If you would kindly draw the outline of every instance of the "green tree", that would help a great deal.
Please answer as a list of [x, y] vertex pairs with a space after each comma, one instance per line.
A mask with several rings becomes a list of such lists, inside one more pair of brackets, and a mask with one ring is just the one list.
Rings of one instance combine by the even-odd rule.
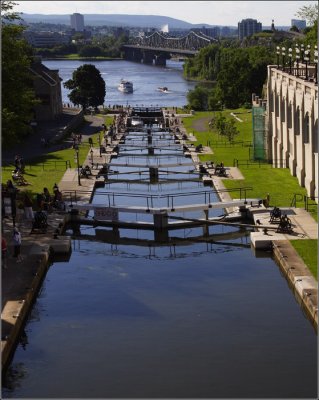
[[297, 12], [295, 15], [300, 18], [306, 20], [309, 25], [312, 26], [318, 21], [318, 3], [316, 3], [314, 4], [306, 5], [301, 7]]
[[102, 55], [102, 48], [98, 46], [90, 45], [84, 45], [79, 52], [79, 55], [82, 57], [97, 57]]
[[197, 87], [193, 90], [188, 92], [187, 97], [188, 103], [190, 108], [196, 110], [207, 110], [208, 106], [208, 96], [209, 90], [200, 86], [195, 86]]
[[31, 74], [29, 69], [33, 58], [32, 49], [22, 37], [23, 27], [15, 23], [19, 18], [18, 14], [11, 10], [16, 3], [9, 1], [2, 1], [1, 19], [2, 25], [1, 39], [2, 45], [2, 91], [5, 95], [2, 98], [2, 145], [9, 146], [23, 140], [31, 131], [30, 123], [33, 118], [34, 110], [34, 106], [37, 102], [35, 96]]
[[64, 85], [66, 88], [72, 90], [68, 96], [71, 102], [76, 105], [81, 105], [83, 109], [84, 109], [90, 106], [95, 107], [103, 104], [106, 92], [105, 83], [98, 69], [94, 65], [90, 64], [84, 64], [75, 70], [72, 75], [72, 79], [65, 82]]

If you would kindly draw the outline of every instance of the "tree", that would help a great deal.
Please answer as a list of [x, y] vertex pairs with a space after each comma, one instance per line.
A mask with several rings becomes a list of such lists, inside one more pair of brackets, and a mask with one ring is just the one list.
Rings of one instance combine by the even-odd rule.
[[2, 98], [2, 142], [4, 146], [9, 146], [23, 140], [31, 131], [30, 123], [33, 118], [34, 110], [34, 106], [37, 102], [35, 96], [31, 74], [29, 69], [33, 58], [32, 49], [23, 38], [22, 33], [25, 27], [15, 24], [20, 18], [17, 13], [11, 12], [15, 3], [8, 1], [2, 1], [2, 13], [1, 17], [2, 27], [1, 37], [2, 45], [2, 91], [4, 95]]
[[314, 4], [306, 5], [301, 7], [297, 12], [295, 15], [300, 18], [306, 20], [310, 26], [313, 26], [318, 20], [318, 4], [316, 3]]
[[66, 88], [72, 90], [68, 96], [71, 102], [76, 105], [81, 105], [84, 110], [89, 106], [96, 107], [103, 104], [106, 92], [105, 87], [105, 83], [101, 75], [99, 70], [93, 65], [89, 64], [84, 64], [74, 71], [72, 75], [72, 79], [65, 82], [64, 85]]

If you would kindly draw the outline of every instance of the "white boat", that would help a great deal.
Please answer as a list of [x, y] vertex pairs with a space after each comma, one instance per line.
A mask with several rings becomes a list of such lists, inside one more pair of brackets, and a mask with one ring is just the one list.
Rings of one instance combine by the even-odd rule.
[[118, 90], [119, 90], [124, 93], [132, 93], [133, 91], [133, 83], [129, 81], [122, 79], [119, 86], [118, 85]]

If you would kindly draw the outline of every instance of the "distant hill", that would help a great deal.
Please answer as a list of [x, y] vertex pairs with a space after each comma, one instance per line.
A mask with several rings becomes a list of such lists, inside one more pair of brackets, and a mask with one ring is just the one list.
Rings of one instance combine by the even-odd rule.
[[[96, 26], [100, 26], [104, 25], [118, 27], [136, 27], [155, 28], [160, 29], [163, 25], [168, 24], [170, 29], [190, 29], [201, 25], [196, 25], [177, 19], [165, 16], [145, 15], [108, 14], [84, 14], [84, 21], [85, 25]], [[70, 25], [70, 15], [62, 15], [30, 14], [23, 13], [21, 16], [26, 23], [34, 23], [41, 22], [46, 23]], [[205, 24], [206, 26], [210, 25]]]

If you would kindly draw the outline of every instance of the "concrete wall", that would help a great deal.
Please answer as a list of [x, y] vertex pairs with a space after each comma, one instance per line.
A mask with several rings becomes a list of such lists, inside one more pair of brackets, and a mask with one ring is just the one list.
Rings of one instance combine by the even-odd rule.
[[318, 198], [318, 90], [318, 86], [313, 82], [307, 81], [280, 70], [275, 66], [268, 66], [268, 70], [267, 93], [268, 97], [267, 108], [267, 113], [269, 117], [269, 135], [271, 143], [271, 153], [274, 167], [282, 168], [287, 167], [290, 169], [292, 175], [297, 177], [299, 184], [306, 189], [309, 196]]

